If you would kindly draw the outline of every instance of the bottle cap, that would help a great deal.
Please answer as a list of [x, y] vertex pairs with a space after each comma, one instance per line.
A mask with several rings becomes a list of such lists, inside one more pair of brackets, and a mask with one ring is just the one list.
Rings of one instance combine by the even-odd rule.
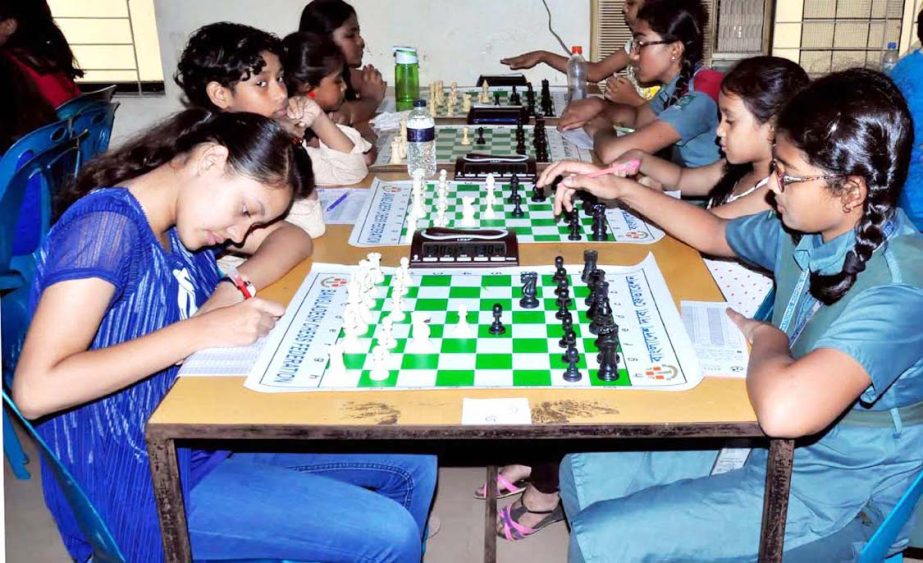
[[895, 42], [889, 42], [887, 45], [888, 50], [892, 49], [896, 49], [897, 47], [897, 43]]
[[413, 102], [413, 107], [416, 108], [424, 108], [427, 106], [427, 102], [422, 99], [418, 99]]
[[576, 45], [572, 47], [572, 54], [578, 54], [582, 55], [582, 46]]
[[415, 48], [407, 46], [393, 46], [392, 50], [396, 59], [396, 64], [414, 64], [418, 63], [418, 55]]

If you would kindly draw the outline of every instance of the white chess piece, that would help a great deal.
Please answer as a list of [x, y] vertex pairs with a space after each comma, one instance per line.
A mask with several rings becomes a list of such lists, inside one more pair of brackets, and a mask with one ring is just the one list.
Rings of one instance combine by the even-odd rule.
[[391, 355], [388, 350], [381, 345], [377, 345], [372, 351], [372, 355], [373, 365], [369, 375], [370, 379], [374, 381], [384, 381], [390, 378], [390, 373], [388, 366]]
[[328, 350], [329, 354], [329, 364], [324, 376], [340, 378], [346, 375], [346, 369], [343, 356], [343, 348], [342, 344], [338, 342], [330, 346]]
[[401, 151], [401, 139], [398, 137], [394, 137], [390, 144], [390, 155], [389, 164], [402, 164]]
[[447, 226], [447, 222], [446, 209], [443, 205], [438, 205], [437, 210], [436, 217], [434, 222], [436, 227], [443, 228]]
[[484, 215], [483, 215], [485, 219], [492, 220], [496, 218], [496, 214], [493, 207], [493, 203], [489, 202], [484, 211]]
[[490, 103], [489, 86], [488, 82], [484, 81], [482, 84], [482, 88], [479, 99], [480, 103], [485, 104]]
[[381, 345], [387, 349], [390, 350], [396, 347], [397, 343], [393, 333], [393, 320], [389, 317], [384, 317], [381, 322], [380, 332], [378, 336], [378, 340]]
[[367, 254], [367, 259], [370, 265], [370, 271], [371, 279], [374, 284], [379, 284], [383, 282], [385, 278], [381, 266], [381, 261], [382, 255], [378, 252], [372, 252]]
[[430, 334], [430, 329], [428, 323], [430, 317], [429, 313], [420, 311], [411, 311], [412, 327], [412, 339], [407, 343], [406, 352], [414, 354], [429, 354], [437, 352], [435, 346], [429, 338]]
[[400, 141], [400, 153], [402, 161], [406, 160], [407, 156], [408, 146], [408, 142], [406, 137], [401, 137]]
[[472, 107], [472, 103], [471, 99], [467, 94], [463, 94], [462, 104], [462, 108], [465, 113], [469, 112], [470, 111]]
[[400, 124], [400, 139], [406, 139], [407, 137], [407, 119], [406, 117], [401, 119]]
[[475, 198], [470, 196], [462, 197], [462, 218], [460, 224], [463, 227], [477, 227], [477, 222], [475, 218], [475, 213], [476, 213], [474, 205]]
[[402, 321], [405, 317], [403, 309], [403, 296], [401, 291], [392, 291], [391, 304], [389, 317], [393, 322], [398, 323]]
[[460, 143], [464, 146], [469, 146], [471, 143], [469, 136], [469, 128], [467, 127], [463, 127], [462, 132], [462, 137]]
[[409, 258], [405, 256], [400, 258], [399, 265], [400, 263], [400, 274], [402, 278], [402, 282], [405, 287], [409, 287], [415, 284], [413, 278], [410, 272], [409, 265]]
[[439, 182], [442, 184], [446, 182], [447, 180], [447, 173], [446, 169], [440, 169], [439, 172]]
[[458, 308], [459, 319], [457, 324], [453, 327], [452, 334], [454, 338], [468, 339], [473, 337], [473, 332], [471, 326], [467, 321], [468, 311], [467, 306], [461, 304]]
[[347, 305], [343, 312], [343, 316], [344, 324], [343, 323], [344, 338], [342, 341], [342, 349], [348, 353], [358, 353], [364, 351], [362, 343], [359, 341], [359, 337], [365, 334], [367, 327], [363, 327], [356, 311], [355, 306]]

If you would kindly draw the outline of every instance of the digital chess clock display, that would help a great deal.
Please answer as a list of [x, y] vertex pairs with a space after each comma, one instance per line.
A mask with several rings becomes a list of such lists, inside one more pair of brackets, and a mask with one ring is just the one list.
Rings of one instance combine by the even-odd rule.
[[518, 246], [515, 233], [502, 229], [461, 230], [441, 228], [427, 228], [415, 232], [411, 243], [410, 264], [415, 267], [444, 267], [448, 264], [462, 265], [475, 267], [518, 266]]

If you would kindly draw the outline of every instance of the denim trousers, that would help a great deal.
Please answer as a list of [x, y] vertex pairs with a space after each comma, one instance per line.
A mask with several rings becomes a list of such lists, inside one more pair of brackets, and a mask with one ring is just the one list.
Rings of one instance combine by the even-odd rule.
[[420, 455], [274, 453], [235, 453], [202, 478], [191, 491], [188, 501], [188, 524], [193, 556], [196, 560], [253, 559], [303, 561], [420, 562], [421, 542], [434, 492], [437, 474], [436, 456]]

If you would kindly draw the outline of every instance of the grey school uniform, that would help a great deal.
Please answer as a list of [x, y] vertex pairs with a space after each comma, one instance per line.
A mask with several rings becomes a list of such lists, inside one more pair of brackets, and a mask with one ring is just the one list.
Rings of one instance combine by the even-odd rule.
[[[901, 211], [889, 222], [887, 244], [876, 252], [848, 294], [833, 306], [818, 306], [799, 281], [811, 271], [838, 272], [856, 237], [850, 232], [824, 244], [819, 236], [805, 236], [795, 244], [771, 211], [735, 220], [728, 226], [727, 239], [738, 256], [774, 272], [778, 287], [773, 323], [795, 338], [791, 353], [797, 359], [818, 348], [832, 348], [848, 354], [865, 368], [872, 382], [845, 417], [819, 436], [797, 442], [785, 539], [786, 560], [851, 560], [923, 466], [923, 424], [908, 418], [908, 406], [923, 402], [923, 240]], [[766, 449], [754, 449], [744, 467], [721, 475], [709, 476], [717, 451], [593, 453], [569, 455], [561, 465], [561, 494], [572, 529], [571, 561], [756, 561], [767, 460]], [[878, 413], [871, 425], [866, 421], [871, 411]]]

